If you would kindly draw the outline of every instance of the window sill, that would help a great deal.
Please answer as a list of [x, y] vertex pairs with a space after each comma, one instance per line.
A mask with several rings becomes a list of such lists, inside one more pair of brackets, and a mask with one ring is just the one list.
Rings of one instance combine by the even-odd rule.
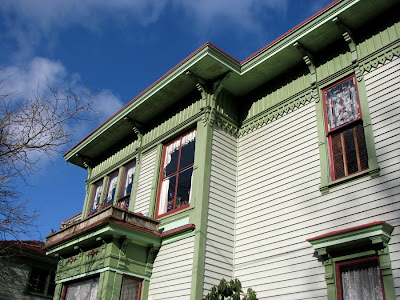
[[320, 186], [320, 190], [323, 195], [327, 194], [329, 193], [329, 189], [354, 180], [358, 179], [358, 178], [370, 176], [371, 178], [375, 178], [379, 176], [380, 167], [377, 168], [373, 169], [368, 169], [351, 175], [334, 181], [329, 182], [328, 184], [322, 185]]
[[156, 216], [156, 219], [162, 219], [166, 217], [169, 217], [175, 214], [180, 213], [184, 211], [189, 210], [191, 207], [191, 205], [189, 204], [182, 206], [180, 208], [161, 214]]

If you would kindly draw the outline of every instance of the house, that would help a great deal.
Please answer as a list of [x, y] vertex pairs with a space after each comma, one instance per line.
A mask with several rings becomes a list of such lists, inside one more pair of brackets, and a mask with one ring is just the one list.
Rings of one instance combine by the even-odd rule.
[[395, 0], [337, 0], [241, 63], [210, 43], [206, 43], [140, 94], [65, 154], [66, 161], [87, 169], [86, 196], [80, 217], [46, 239], [46, 252], [59, 257], [54, 299], [200, 299], [222, 278], [238, 277], [245, 288], [252, 287], [260, 299], [349, 299], [349, 294], [361, 294], [360, 299], [395, 299], [400, 296], [400, 150], [400, 13], [400, 2]]
[[39, 241], [0, 241], [0, 266], [1, 270], [0, 281], [0, 299], [10, 299], [17, 300], [21, 299], [31, 300], [50, 299], [54, 296], [55, 282], [55, 273], [57, 266], [57, 259], [51, 256], [47, 256], [44, 250], [44, 243]]

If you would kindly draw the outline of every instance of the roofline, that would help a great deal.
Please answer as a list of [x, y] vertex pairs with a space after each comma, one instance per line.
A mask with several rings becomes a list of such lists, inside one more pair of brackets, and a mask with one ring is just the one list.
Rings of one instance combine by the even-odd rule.
[[242, 65], [246, 63], [253, 58], [257, 56], [283, 39], [287, 36], [294, 31], [298, 29], [327, 10], [336, 4], [344, 0], [336, 0], [331, 3], [314, 14], [291, 29], [274, 40], [259, 50], [242, 61], [240, 62], [241, 64]]
[[204, 49], [208, 47], [216, 50], [226, 57], [232, 60], [240, 66], [240, 68], [245, 64], [259, 56], [259, 55], [279, 42], [296, 30], [300, 28], [317, 17], [330, 8], [341, 2], [346, 0], [336, 0], [331, 3], [313, 15], [294, 27], [253, 54], [241, 62], [233, 57], [210, 42], [208, 41], [202, 45], [163, 75], [157, 80], [140, 93], [105, 121], [76, 144], [64, 154], [64, 158], [65, 157], [72, 152], [77, 148], [87, 139], [93, 135], [106, 124], [115, 117], [121, 112], [129, 106], [136, 101], [147, 92], [153, 88], [164, 79], [193, 57]]
[[127, 107], [133, 103], [148, 91], [154, 87], [165, 78], [174, 71], [202, 50], [207, 47], [213, 48], [225, 56], [231, 59], [235, 62], [240, 65], [242, 63], [236, 59], [210, 42], [208, 41], [202, 45], [171, 69], [163, 75], [161, 77], [131, 100], [110, 117], [91, 132], [87, 136], [82, 139], [64, 154], [64, 157], [71, 152], [102, 127]]

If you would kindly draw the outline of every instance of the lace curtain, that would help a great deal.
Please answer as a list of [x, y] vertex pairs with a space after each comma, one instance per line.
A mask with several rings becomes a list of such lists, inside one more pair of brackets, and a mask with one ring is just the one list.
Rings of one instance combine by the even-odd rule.
[[346, 271], [341, 272], [342, 292], [343, 300], [383, 300], [382, 285], [380, 275], [379, 266], [369, 266], [367, 267], [350, 269]]
[[[172, 155], [177, 150], [195, 140], [196, 135], [196, 131], [193, 131], [182, 137], [182, 139], [177, 140], [166, 147], [165, 154], [163, 166], [163, 172], [165, 172], [165, 168], [168, 166], [171, 161]], [[161, 186], [158, 214], [162, 214], [167, 212], [168, 201], [169, 179], [164, 179]], [[190, 190], [189, 199], [190, 204], [191, 192]], [[181, 143], [182, 140], [182, 145]]]
[[68, 285], [65, 300], [96, 300], [98, 287], [99, 278], [94, 278], [87, 280], [78, 282]]
[[138, 297], [140, 283], [139, 282], [132, 279], [126, 278], [124, 278], [121, 290], [120, 300], [136, 300]]

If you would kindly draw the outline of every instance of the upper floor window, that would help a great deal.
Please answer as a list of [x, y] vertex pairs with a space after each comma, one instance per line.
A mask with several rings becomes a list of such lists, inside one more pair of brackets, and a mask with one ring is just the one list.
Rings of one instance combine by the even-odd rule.
[[129, 204], [129, 197], [131, 193], [134, 178], [136, 165], [136, 162], [132, 162], [124, 167], [122, 181], [121, 185], [119, 198], [120, 198], [118, 205], [123, 208], [128, 208]]
[[91, 200], [90, 205], [89, 213], [92, 214], [98, 210], [100, 205], [102, 189], [103, 185], [103, 179], [100, 180], [94, 184], [92, 192]]
[[107, 205], [105, 206], [112, 204], [116, 195], [117, 182], [118, 178], [118, 172], [115, 172], [108, 177], [106, 193], [105, 194], [105, 198], [104, 205]]
[[351, 76], [323, 90], [325, 118], [326, 129], [330, 153], [330, 157], [331, 177], [333, 181], [361, 171], [368, 169], [368, 158], [361, 112], [359, 95], [355, 76]]
[[196, 130], [194, 130], [185, 134], [168, 144], [164, 146], [164, 151], [161, 171], [159, 192], [157, 212], [157, 216], [182, 208], [189, 206], [191, 196], [192, 176], [194, 159]]

